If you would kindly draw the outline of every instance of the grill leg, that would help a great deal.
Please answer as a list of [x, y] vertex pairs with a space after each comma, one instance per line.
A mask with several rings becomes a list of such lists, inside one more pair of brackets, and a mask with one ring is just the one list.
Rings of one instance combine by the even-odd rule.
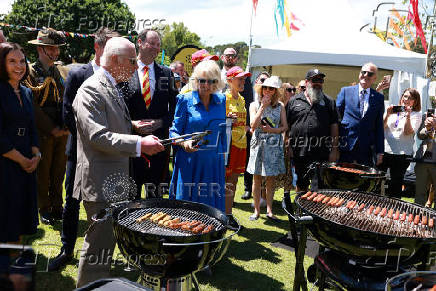
[[196, 273], [192, 273], [191, 275], [192, 277], [193, 287], [194, 287], [193, 289], [197, 291], [200, 291], [199, 284], [198, 280], [195, 274]]
[[302, 225], [301, 232], [299, 240], [297, 238], [298, 244], [298, 248], [295, 249], [296, 258], [296, 262], [294, 282], [293, 291], [299, 291], [301, 286], [302, 291], [307, 291], [307, 284], [304, 272], [304, 268], [303, 264], [304, 260], [306, 243], [307, 239], [307, 230], [305, 226], [306, 225]]

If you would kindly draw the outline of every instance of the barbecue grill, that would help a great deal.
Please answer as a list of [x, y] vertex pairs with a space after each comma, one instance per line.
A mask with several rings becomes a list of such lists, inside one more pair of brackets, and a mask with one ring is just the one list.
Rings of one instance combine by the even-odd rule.
[[[365, 269], [372, 269], [374, 274], [380, 273], [384, 274], [385, 270], [391, 270], [394, 274], [420, 264], [418, 268], [423, 269], [428, 268], [430, 252], [435, 250], [436, 240], [435, 225], [436, 211], [411, 203], [370, 193], [328, 189], [315, 192], [298, 192], [295, 201], [296, 208], [294, 213], [290, 201], [283, 200], [283, 207], [288, 214], [291, 224], [300, 226], [301, 231], [299, 239], [296, 234], [295, 227], [291, 229], [295, 241], [297, 261], [295, 275], [294, 290], [299, 290], [300, 286], [304, 289], [306, 285], [304, 277], [303, 261], [306, 238], [306, 227], [320, 244], [320, 253], [315, 260], [318, 269], [331, 275], [336, 271], [337, 278], [344, 279], [347, 275], [345, 271], [339, 268], [353, 268], [363, 274]], [[337, 264], [340, 257], [345, 263]]]
[[[156, 199], [148, 199], [119, 203], [115, 206], [100, 213], [95, 220], [112, 218], [114, 234], [120, 251], [131, 265], [139, 269], [141, 273], [141, 280], [144, 285], [155, 290], [191, 290], [193, 279], [196, 284], [195, 272], [212, 265], [219, 261], [226, 251], [232, 236], [236, 234], [239, 230], [224, 238], [227, 229], [228, 219], [226, 215], [219, 210], [204, 204], [180, 200]], [[197, 220], [207, 225], [213, 225], [213, 230], [207, 233], [201, 233], [197, 234], [179, 229], [170, 229], [148, 220], [139, 223], [136, 219], [149, 213], [154, 214], [162, 212], [174, 218], [178, 218], [182, 221], [192, 221]]]
[[386, 173], [367, 166], [353, 163], [343, 163], [326, 162], [322, 163], [315, 163], [311, 168], [316, 168], [319, 173], [320, 180], [320, 188], [351, 190], [351, 191], [376, 192], [378, 193], [384, 190], [384, 185], [386, 178]]

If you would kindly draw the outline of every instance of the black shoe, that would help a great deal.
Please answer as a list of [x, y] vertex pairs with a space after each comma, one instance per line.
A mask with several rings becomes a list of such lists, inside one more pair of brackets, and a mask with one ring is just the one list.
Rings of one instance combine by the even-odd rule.
[[50, 213], [46, 212], [48, 213], [40, 213], [40, 217], [41, 223], [48, 225], [54, 225], [55, 222]]
[[51, 261], [48, 267], [48, 271], [50, 272], [53, 271], [57, 271], [61, 268], [65, 266], [66, 264], [72, 260], [73, 256], [74, 255], [70, 254], [64, 253], [66, 252], [62, 250], [60, 254], [52, 260]]
[[245, 191], [245, 193], [240, 197], [244, 200], [247, 200], [251, 198], [252, 196], [251, 192], [247, 191]]
[[51, 216], [53, 220], [62, 220], [62, 217], [63, 211], [61, 208], [60, 210], [56, 210], [51, 212]]
[[237, 222], [233, 216], [232, 214], [227, 215], [227, 216], [229, 220], [227, 227], [229, 229], [233, 231], [237, 231], [239, 229], [239, 225], [241, 231], [245, 228], [242, 225]]

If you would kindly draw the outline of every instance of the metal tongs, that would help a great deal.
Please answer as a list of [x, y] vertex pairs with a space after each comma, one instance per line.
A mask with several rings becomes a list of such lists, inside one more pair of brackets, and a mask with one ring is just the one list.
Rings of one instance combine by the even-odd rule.
[[213, 130], [205, 130], [207, 131], [200, 132], [196, 132], [188, 134], [182, 135], [172, 138], [160, 140], [160, 143], [164, 146], [173, 145], [177, 145], [187, 140], [192, 140], [196, 141], [196, 145], [197, 144], [202, 141], [205, 136], [211, 134]]

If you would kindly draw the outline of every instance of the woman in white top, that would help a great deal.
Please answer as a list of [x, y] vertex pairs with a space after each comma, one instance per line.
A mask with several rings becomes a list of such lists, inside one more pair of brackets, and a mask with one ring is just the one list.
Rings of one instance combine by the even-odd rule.
[[420, 95], [416, 89], [412, 88], [408, 88], [403, 93], [399, 102], [399, 106], [392, 105], [388, 107], [384, 116], [385, 153], [383, 159], [383, 164], [379, 167], [386, 172], [388, 168], [390, 172], [390, 179], [388, 186], [387, 194], [392, 197], [401, 197], [404, 175], [410, 163], [405, 159], [413, 157], [414, 137], [421, 124], [422, 120]]

